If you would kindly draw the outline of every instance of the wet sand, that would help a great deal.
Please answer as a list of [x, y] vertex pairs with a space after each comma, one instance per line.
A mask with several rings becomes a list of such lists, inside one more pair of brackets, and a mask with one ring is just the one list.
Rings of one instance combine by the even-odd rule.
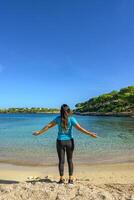
[[[84, 165], [80, 164], [78, 165], [74, 164], [74, 179], [79, 179], [83, 178], [84, 179], [88, 178], [91, 182], [95, 184], [106, 183], [125, 183], [125, 184], [134, 182], [134, 163], [119, 163], [115, 164], [96, 164]], [[20, 166], [8, 164], [0, 164], [0, 179], [7, 180], [23, 181], [27, 180], [27, 177], [42, 177], [48, 176], [57, 179], [59, 178], [58, 165], [56, 166], [33, 166], [35, 167], [27, 166]], [[65, 166], [64, 170], [65, 178], [68, 178], [68, 167], [66, 163]]]

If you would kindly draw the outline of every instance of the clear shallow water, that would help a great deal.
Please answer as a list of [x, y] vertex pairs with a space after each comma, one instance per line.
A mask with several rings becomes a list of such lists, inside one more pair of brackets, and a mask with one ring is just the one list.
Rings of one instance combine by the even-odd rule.
[[[43, 134], [36, 137], [32, 136], [32, 132], [40, 129], [46, 124], [56, 117], [58, 114], [0, 114], [0, 161], [5, 162], [32, 165], [38, 165], [57, 164], [58, 160], [56, 149], [57, 127], [53, 127]], [[92, 131], [97, 133], [98, 137], [97, 139], [92, 138], [87, 135], [81, 133], [74, 129], [73, 128], [73, 132], [75, 143], [74, 159], [75, 163], [93, 163], [116, 162], [129, 162], [134, 161], [134, 118], [122, 117], [114, 117], [80, 116], [75, 116], [79, 123], [85, 128]]]

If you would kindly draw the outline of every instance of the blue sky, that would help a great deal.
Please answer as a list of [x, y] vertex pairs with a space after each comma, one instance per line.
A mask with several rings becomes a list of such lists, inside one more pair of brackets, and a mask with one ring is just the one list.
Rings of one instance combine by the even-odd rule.
[[104, 0], [43, 0], [5, 0], [0, 2], [0, 107], [58, 107], [63, 103], [67, 103], [73, 108], [76, 103], [84, 101], [94, 96], [114, 90], [118, 90], [129, 85], [134, 85], [134, 11], [133, 13], [134, 4], [134, 0], [114, 0], [110, 1]]

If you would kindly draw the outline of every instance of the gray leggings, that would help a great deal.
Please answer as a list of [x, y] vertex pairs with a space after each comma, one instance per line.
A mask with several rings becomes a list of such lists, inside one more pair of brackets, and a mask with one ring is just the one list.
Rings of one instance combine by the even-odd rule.
[[65, 151], [66, 151], [68, 166], [69, 172], [69, 176], [72, 176], [73, 174], [73, 164], [72, 159], [74, 147], [74, 139], [66, 140], [58, 140], [57, 138], [56, 144], [59, 161], [59, 166], [58, 164], [59, 169], [59, 173], [61, 177], [62, 176], [64, 175], [64, 171], [65, 155]]

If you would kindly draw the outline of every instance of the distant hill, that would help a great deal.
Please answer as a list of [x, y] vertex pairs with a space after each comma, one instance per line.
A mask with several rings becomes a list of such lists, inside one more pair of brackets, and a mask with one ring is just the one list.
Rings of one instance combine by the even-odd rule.
[[89, 99], [89, 100], [82, 103], [79, 103], [75, 105], [76, 109], [74, 111], [75, 113], [80, 114], [85, 113], [90, 114], [95, 113], [99, 115], [100, 114], [110, 113], [114, 114], [123, 113], [134, 114], [134, 86], [129, 86], [124, 88], [123, 88], [118, 91], [115, 91], [115, 90], [109, 93], [106, 93], [96, 97]]

